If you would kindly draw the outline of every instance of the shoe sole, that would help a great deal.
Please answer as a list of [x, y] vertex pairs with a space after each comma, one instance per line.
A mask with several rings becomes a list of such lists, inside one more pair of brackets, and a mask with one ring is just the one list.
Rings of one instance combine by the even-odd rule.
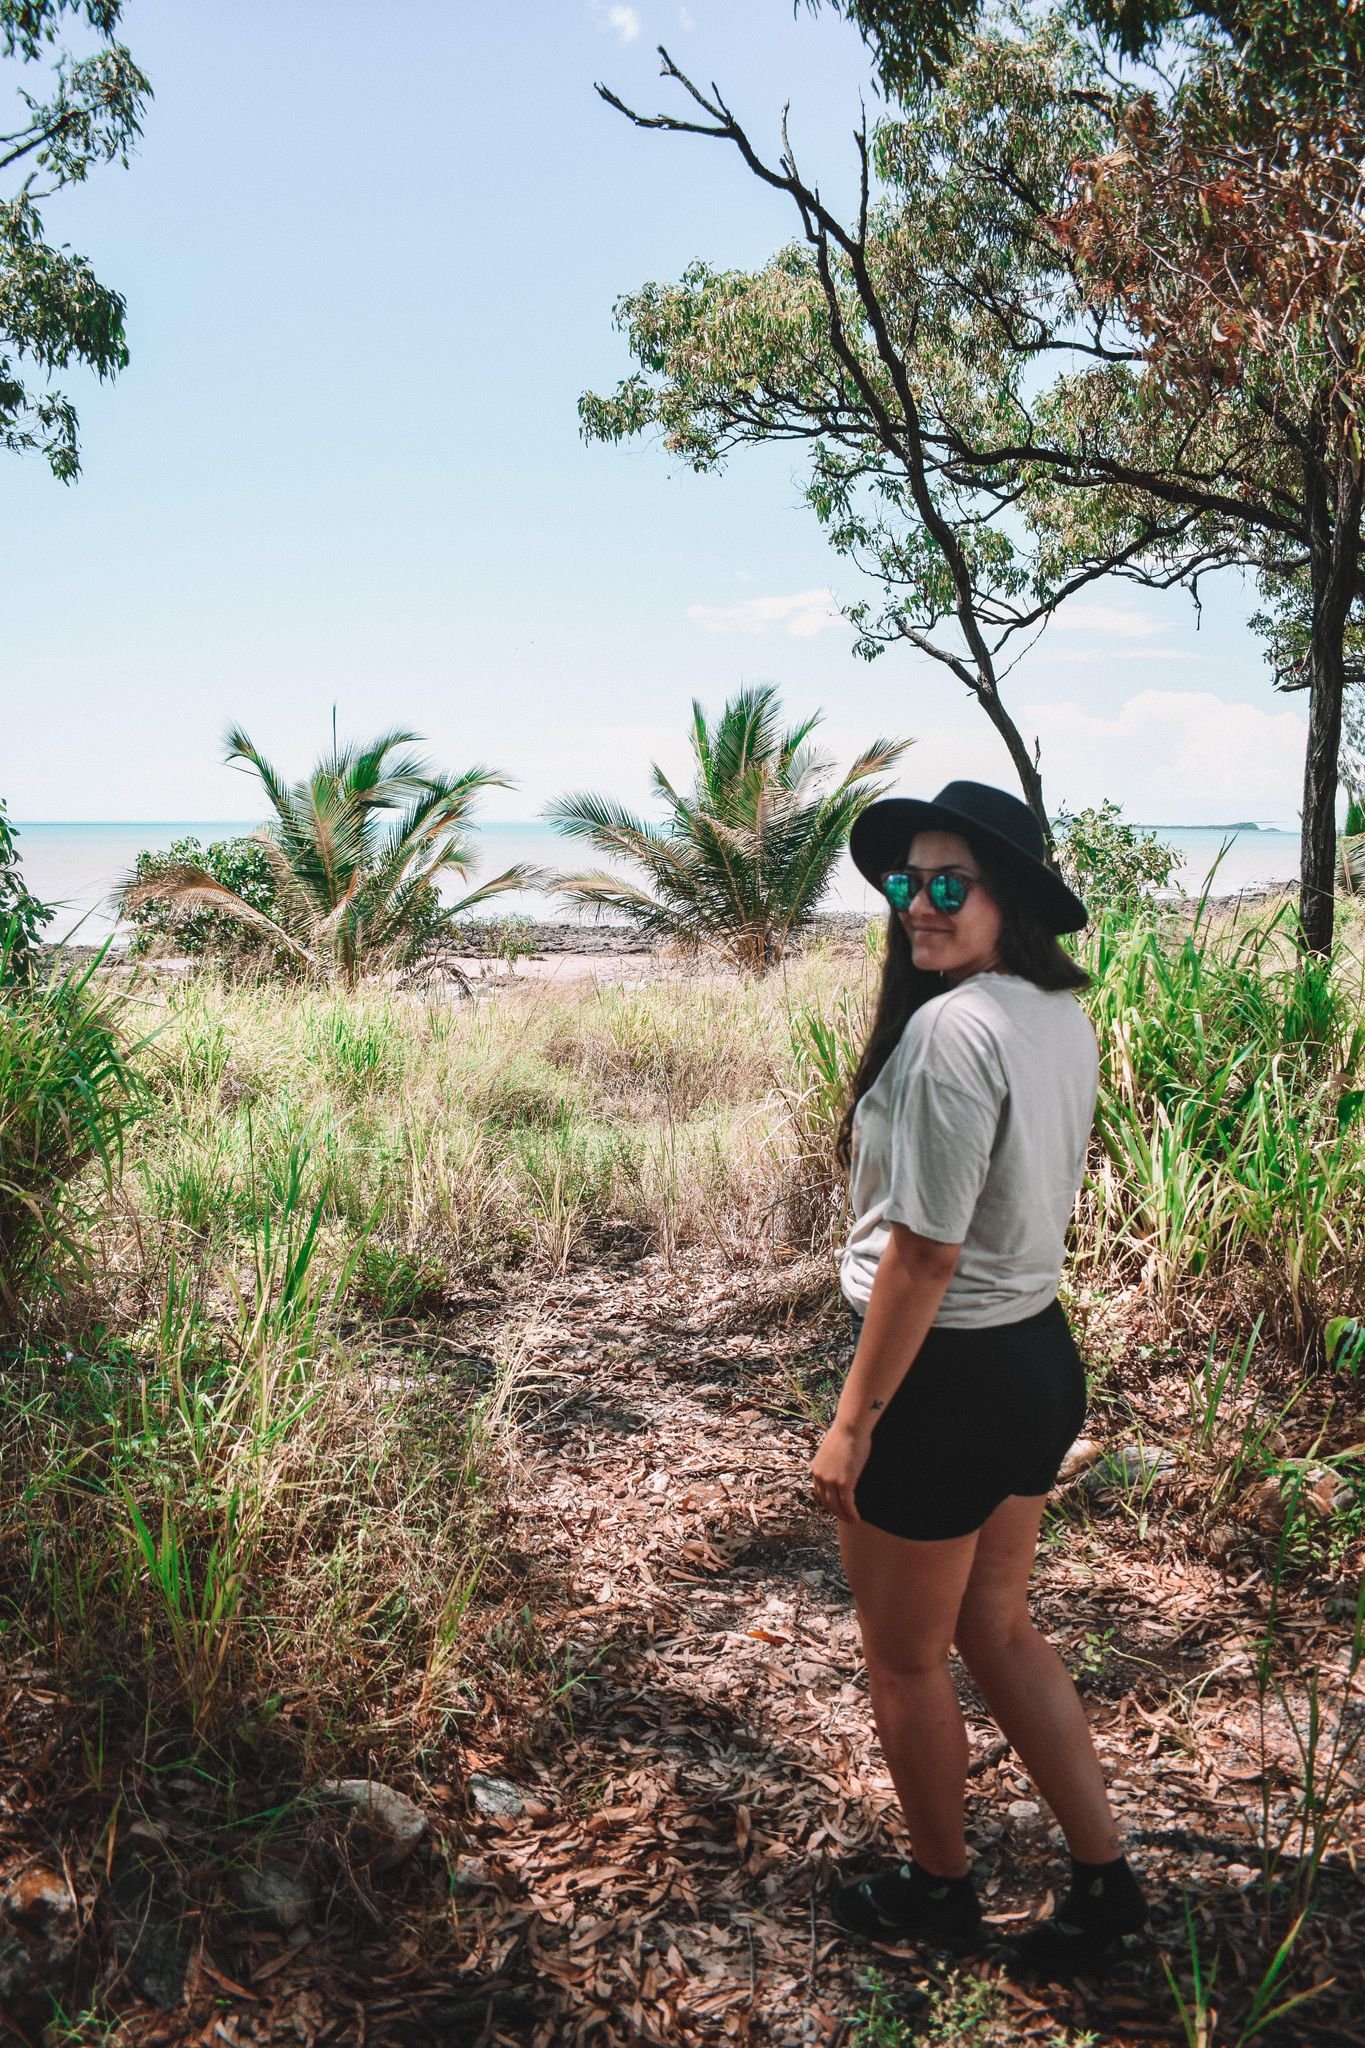
[[915, 1945], [945, 1950], [954, 1954], [966, 1954], [985, 1946], [985, 1929], [979, 1929], [970, 1933], [907, 1927], [899, 1930], [893, 1926], [870, 1928], [845, 1918], [832, 1901], [827, 1901], [827, 1908], [834, 1922], [845, 1935], [883, 1946]]
[[1144, 1927], [1100, 1940], [1078, 1940], [1075, 1945], [1057, 1949], [1049, 1954], [1030, 1955], [1026, 1946], [1027, 1935], [1010, 1945], [1009, 1956], [1010, 1974], [1018, 1973], [1045, 1981], [1066, 1981], [1086, 1973], [1104, 1972], [1147, 1944], [1148, 1930]]

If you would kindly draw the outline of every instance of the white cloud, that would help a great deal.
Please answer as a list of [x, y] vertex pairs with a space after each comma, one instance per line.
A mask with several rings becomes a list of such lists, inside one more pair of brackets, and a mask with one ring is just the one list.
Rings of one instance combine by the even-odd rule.
[[1113, 713], [1101, 714], [1076, 701], [1021, 706], [1016, 718], [1027, 740], [1040, 736], [1046, 793], [1051, 808], [1064, 802], [1076, 808], [1113, 797], [1131, 818], [1156, 823], [1207, 823], [1293, 817], [1300, 801], [1307, 721], [1293, 710], [1271, 711], [1206, 692], [1147, 689], [1132, 695]]
[[1165, 621], [1134, 607], [1072, 600], [1060, 606], [1050, 623], [1050, 632], [1087, 632], [1124, 640], [1147, 640], [1165, 631]]
[[812, 589], [784, 596], [757, 597], [726, 605], [691, 604], [686, 615], [706, 631], [760, 637], [775, 633], [803, 639], [846, 624], [829, 589]]
[[631, 43], [638, 38], [641, 32], [641, 22], [638, 10], [634, 7], [622, 4], [607, 4], [607, 0], [597, 0], [592, 11], [600, 29], [613, 31], [623, 45]]

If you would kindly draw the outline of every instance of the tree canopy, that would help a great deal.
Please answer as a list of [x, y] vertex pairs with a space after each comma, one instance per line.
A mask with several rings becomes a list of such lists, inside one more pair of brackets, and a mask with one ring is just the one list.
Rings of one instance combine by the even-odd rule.
[[[809, 451], [808, 498], [838, 547], [870, 568], [887, 593], [880, 613], [855, 607], [863, 652], [900, 637], [939, 660], [975, 694], [1008, 745], [1026, 795], [1045, 818], [1038, 765], [1004, 706], [1000, 684], [1017, 652], [1071, 593], [1105, 575], [1194, 588], [1217, 567], [1252, 569], [1275, 595], [1297, 585], [1309, 593], [1310, 736], [1304, 800], [1303, 923], [1309, 945], [1330, 944], [1336, 761], [1349, 613], [1360, 593], [1360, 461], [1343, 361], [1357, 343], [1290, 304], [1242, 347], [1217, 323], [1220, 280], [1253, 274], [1198, 243], [1222, 202], [1192, 175], [1183, 111], [1190, 85], [1117, 84], [1104, 49], [1060, 11], [963, 22], [938, 74], [908, 91], [871, 136], [858, 136], [863, 190], [856, 222], [838, 220], [800, 166], [786, 131], [776, 160], [764, 157], [714, 87], [704, 93], [664, 55], [664, 73], [687, 97], [682, 113], [647, 116], [602, 95], [639, 125], [725, 142], [753, 174], [791, 197], [802, 236], [757, 273], [721, 273], [696, 263], [677, 285], [643, 287], [617, 307], [639, 368], [612, 396], [583, 399], [584, 430], [604, 439], [661, 427], [667, 445], [699, 467], [716, 466], [743, 443], [790, 438]], [[1160, 134], [1147, 159], [1133, 137]]]
[[[1267, 109], [1301, 103], [1308, 96], [1351, 95], [1365, 71], [1365, 14], [1338, 0], [1175, 0], [1072, 0], [1071, 18], [1123, 59], [1151, 59], [1180, 50], [1192, 58], [1197, 88], [1217, 76], [1226, 84], [1234, 81], [1244, 107]], [[870, 47], [884, 88], [892, 97], [906, 97], [937, 82], [959, 55], [964, 39], [990, 12], [984, 0], [803, 0], [813, 13], [826, 4], [857, 26]]]
[[[60, 481], [71, 481], [79, 472], [78, 422], [74, 403], [51, 381], [54, 374], [80, 364], [107, 378], [126, 366], [125, 302], [117, 292], [101, 283], [85, 258], [45, 239], [40, 203], [65, 186], [83, 181], [95, 165], [117, 160], [126, 165], [152, 89], [125, 47], [114, 39], [124, 0], [0, 0], [0, 57], [20, 67], [47, 66], [46, 90], [28, 92], [22, 67], [14, 85], [15, 109], [0, 142], [0, 172], [13, 172], [16, 182], [0, 198], [0, 446], [12, 452], [40, 452]], [[89, 54], [75, 55], [61, 41], [67, 26], [84, 26], [97, 45]]]

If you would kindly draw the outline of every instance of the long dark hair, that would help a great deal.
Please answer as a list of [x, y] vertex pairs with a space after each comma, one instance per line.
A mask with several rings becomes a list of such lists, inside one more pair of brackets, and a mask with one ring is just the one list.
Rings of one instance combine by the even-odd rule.
[[[1050, 929], [1026, 880], [1016, 867], [966, 837], [990, 896], [1000, 910], [1002, 919], [998, 953], [1001, 967], [1047, 990], [1080, 989], [1089, 985], [1090, 977]], [[895, 911], [888, 918], [884, 965], [870, 1032], [854, 1076], [836, 1140], [836, 1157], [846, 1170], [851, 1162], [853, 1122], [858, 1103], [875, 1082], [917, 1009], [949, 987], [943, 973], [915, 967], [911, 941]]]

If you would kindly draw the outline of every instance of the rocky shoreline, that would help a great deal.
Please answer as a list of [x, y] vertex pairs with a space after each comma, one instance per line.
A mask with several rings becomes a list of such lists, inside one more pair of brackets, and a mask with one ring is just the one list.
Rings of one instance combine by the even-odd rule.
[[[611, 922], [540, 921], [510, 918], [467, 921], [432, 957], [435, 964], [443, 960], [517, 962], [571, 955], [579, 959], [618, 959], [640, 956], [677, 957], [677, 948], [663, 937], [641, 934], [624, 924]], [[858, 912], [818, 912], [809, 928], [793, 944], [797, 952], [825, 943], [840, 947], [861, 945], [871, 919]], [[1209, 896], [1209, 907], [1225, 912], [1296, 893], [1296, 882]], [[88, 943], [63, 947], [40, 946], [39, 957], [49, 964], [60, 953], [66, 963], [80, 965], [96, 960], [103, 948]], [[1194, 915], [1201, 899], [1182, 895], [1161, 899], [1158, 907], [1178, 917]], [[185, 972], [196, 963], [185, 956], [167, 954], [141, 962], [157, 971]], [[124, 947], [115, 944], [109, 950], [110, 967], [129, 966]]]
[[[640, 934], [623, 924], [517, 921], [513, 924], [489, 921], [485, 926], [473, 921], [462, 927], [448, 949], [464, 957], [540, 956], [563, 953], [613, 957], [674, 951], [673, 943], [664, 938]], [[829, 941], [839, 944], [861, 942], [869, 920], [858, 913], [818, 913], [808, 931], [796, 942], [798, 949]]]
[[[435, 957], [448, 956], [465, 960], [517, 960], [563, 955], [611, 958], [672, 953], [676, 948], [665, 938], [640, 934], [624, 924], [601, 922], [512, 920], [472, 920], [460, 926]], [[869, 920], [856, 913], [818, 913], [810, 929], [797, 942], [798, 951], [819, 943], [861, 944]], [[99, 946], [78, 944], [64, 947], [40, 946], [39, 957], [49, 963], [59, 952], [68, 963], [82, 964], [95, 960], [102, 950]], [[185, 956], [166, 954], [140, 963], [160, 969], [193, 965]], [[110, 965], [129, 965], [124, 947], [112, 946], [109, 953]]]

